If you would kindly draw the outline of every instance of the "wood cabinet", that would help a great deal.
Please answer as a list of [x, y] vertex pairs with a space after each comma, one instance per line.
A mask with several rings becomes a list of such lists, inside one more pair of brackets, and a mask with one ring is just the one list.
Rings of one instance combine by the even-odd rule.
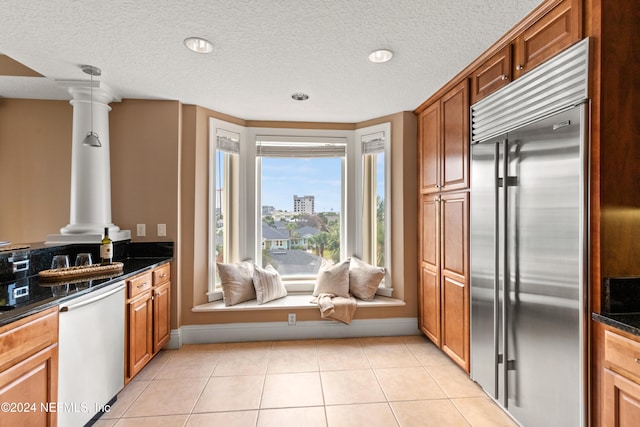
[[605, 334], [602, 401], [601, 406], [604, 426], [627, 427], [636, 426], [640, 417], [640, 342], [625, 337], [607, 329]]
[[149, 361], [155, 356], [169, 340], [170, 336], [170, 264], [165, 264], [151, 271], [137, 275], [127, 281], [127, 291], [128, 295], [126, 311], [127, 315], [126, 329], [127, 333], [126, 344], [126, 363], [125, 382], [129, 381], [146, 366]]
[[581, 0], [563, 0], [545, 3], [541, 9], [509, 40], [494, 52], [470, 73], [470, 99], [471, 105], [475, 103], [533, 69], [558, 53], [582, 39], [582, 21]]
[[2, 425], [23, 426], [57, 426], [57, 414], [56, 409], [58, 381], [58, 309], [55, 307], [4, 326], [0, 328], [0, 402], [8, 406], [4, 408], [0, 417]]
[[157, 353], [170, 340], [170, 265], [166, 264], [153, 271], [153, 354]]
[[511, 43], [497, 52], [476, 69], [470, 76], [471, 83], [470, 96], [470, 102], [472, 105], [488, 95], [505, 86], [513, 80], [512, 67], [512, 58]]
[[537, 66], [566, 48], [582, 39], [582, 0], [562, 0], [556, 5], [519, 34], [513, 43], [514, 55], [514, 76], [517, 78], [532, 70]]
[[420, 113], [419, 124], [420, 193], [430, 193], [468, 188], [469, 164], [469, 143], [468, 139], [469, 129], [469, 86], [466, 79]]
[[421, 270], [419, 292], [419, 327], [429, 338], [465, 370], [469, 371], [469, 298], [468, 275], [468, 255], [469, 193], [465, 191], [421, 196], [420, 219], [421, 239], [420, 243], [421, 263]]

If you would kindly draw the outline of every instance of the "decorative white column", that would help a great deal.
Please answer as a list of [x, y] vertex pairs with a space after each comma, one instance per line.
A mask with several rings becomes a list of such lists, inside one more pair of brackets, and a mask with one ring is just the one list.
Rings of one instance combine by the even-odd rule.
[[[57, 82], [66, 87], [73, 98], [70, 102], [73, 108], [72, 154], [71, 169], [70, 223], [60, 230], [61, 234], [48, 235], [47, 243], [93, 243], [101, 241], [105, 226], [109, 228], [109, 236], [114, 241], [130, 239], [131, 235], [129, 230], [122, 230], [112, 223], [111, 212], [109, 120], [107, 115], [111, 109], [108, 104], [116, 99], [105, 87], [101, 87], [100, 82], [78, 81]], [[85, 146], [82, 141], [92, 129], [99, 137], [102, 147]], [[91, 84], [93, 84], [93, 94], [91, 94]]]

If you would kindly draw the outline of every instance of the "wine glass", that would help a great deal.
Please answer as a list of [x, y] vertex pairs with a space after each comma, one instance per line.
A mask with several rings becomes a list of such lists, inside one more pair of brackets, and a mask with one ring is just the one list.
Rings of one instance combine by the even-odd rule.
[[88, 266], [92, 265], [92, 258], [91, 253], [80, 253], [76, 256], [75, 265], [76, 266]]
[[52, 260], [51, 269], [57, 269], [68, 268], [69, 266], [69, 256], [67, 255], [55, 255]]

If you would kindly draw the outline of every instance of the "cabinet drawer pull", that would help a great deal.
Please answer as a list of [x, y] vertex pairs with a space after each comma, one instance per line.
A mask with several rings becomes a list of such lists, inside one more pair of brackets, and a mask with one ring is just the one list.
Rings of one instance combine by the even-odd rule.
[[137, 289], [140, 289], [148, 285], [147, 284], [145, 281], [144, 283], [137, 285]]
[[524, 65], [520, 64], [519, 64], [516, 66], [516, 70], [522, 70], [524, 67]]

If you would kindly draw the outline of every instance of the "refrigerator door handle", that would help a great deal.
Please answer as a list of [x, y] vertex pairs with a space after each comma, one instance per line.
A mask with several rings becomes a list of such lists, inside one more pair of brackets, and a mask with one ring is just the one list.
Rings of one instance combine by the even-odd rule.
[[507, 182], [509, 174], [509, 148], [508, 139], [503, 140], [503, 157], [502, 168], [503, 184], [502, 188], [503, 196], [503, 204], [501, 213], [503, 226], [501, 238], [503, 255], [502, 264], [503, 269], [502, 273], [503, 277], [502, 302], [502, 321], [501, 325], [502, 331], [502, 349], [503, 353], [502, 362], [503, 386], [502, 391], [502, 405], [506, 410], [508, 406], [508, 363], [505, 362], [508, 360], [508, 317], [509, 291], [509, 281], [508, 246], [508, 218], [507, 214], [508, 210], [508, 190], [509, 186]]
[[500, 314], [498, 300], [499, 302], [499, 274], [498, 274], [500, 263], [500, 222], [498, 213], [499, 211], [499, 194], [503, 181], [500, 177], [499, 157], [500, 153], [500, 143], [495, 143], [494, 164], [494, 231], [494, 279], [493, 287], [494, 294], [493, 298], [494, 302], [493, 309], [493, 340], [495, 368], [494, 369], [494, 389], [496, 392], [496, 397], [498, 397], [500, 392], [499, 383], [499, 373], [498, 366], [501, 362], [501, 355], [499, 351], [499, 320]]

